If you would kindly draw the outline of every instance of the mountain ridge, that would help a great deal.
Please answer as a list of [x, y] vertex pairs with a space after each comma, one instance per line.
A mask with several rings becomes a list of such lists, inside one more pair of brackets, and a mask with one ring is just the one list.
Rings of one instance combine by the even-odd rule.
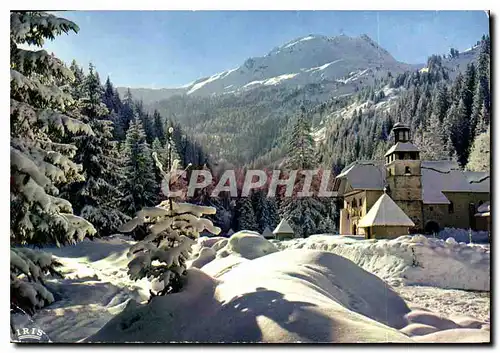
[[[269, 51], [266, 55], [247, 58], [239, 67], [231, 69], [198, 79], [180, 87], [154, 89], [140, 88], [131, 89], [132, 94], [138, 99], [142, 99], [146, 104], [177, 95], [186, 95], [209, 96], [215, 94], [235, 93], [266, 86], [284, 86], [293, 87], [319, 83], [328, 84], [343, 83], [355, 74], [366, 70], [399, 72], [423, 67], [424, 64], [416, 65], [399, 62], [388, 52], [366, 34], [356, 37], [352, 37], [344, 35], [330, 37], [323, 35], [312, 34], [293, 39]], [[129, 88], [123, 87], [117, 87], [121, 96]]]

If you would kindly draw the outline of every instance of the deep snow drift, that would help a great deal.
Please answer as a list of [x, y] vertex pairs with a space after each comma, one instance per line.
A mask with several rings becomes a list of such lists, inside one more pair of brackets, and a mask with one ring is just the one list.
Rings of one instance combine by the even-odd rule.
[[158, 342], [172, 341], [223, 342], [411, 342], [409, 338], [395, 329], [406, 325], [404, 315], [410, 311], [402, 299], [389, 288], [383, 281], [344, 258], [327, 252], [293, 250], [274, 253], [242, 264], [221, 276], [218, 282], [199, 270], [191, 269], [185, 290], [181, 293], [153, 299], [150, 305], [129, 306], [87, 341], [104, 341], [127, 342], [135, 341]]
[[290, 249], [315, 249], [327, 251], [346, 257], [366, 270], [377, 275], [392, 285], [404, 284], [409, 285], [423, 285], [444, 288], [484, 291], [490, 291], [490, 250], [489, 245], [458, 243], [451, 237], [445, 240], [429, 238], [421, 235], [413, 236], [404, 236], [390, 240], [361, 240], [356, 237], [324, 235], [314, 235], [305, 239], [295, 239], [275, 243], [281, 250]]
[[[484, 246], [458, 244], [431, 239], [404, 237], [389, 241], [365, 241], [358, 238], [322, 235], [282, 242], [266, 240], [256, 232], [236, 232], [230, 239], [219, 237], [201, 237], [193, 248], [186, 285], [181, 293], [155, 298], [147, 305], [150, 285], [145, 279], [134, 283], [127, 276], [127, 250], [134, 242], [123, 236], [87, 242], [59, 249], [43, 249], [53, 253], [64, 266], [65, 280], [51, 280], [48, 286], [55, 291], [56, 302], [36, 314], [33, 319], [35, 325], [45, 331], [53, 342], [130, 342], [134, 341], [149, 342], [186, 341], [211, 342], [489, 342], [489, 312], [476, 316], [467, 302], [474, 301], [473, 292], [454, 291], [471, 295], [444, 314], [427, 311], [423, 303], [438, 298], [444, 306], [445, 300], [440, 288], [404, 286], [406, 282], [415, 282], [438, 278], [430, 272], [436, 264], [428, 259], [433, 257], [443, 265], [442, 275], [451, 277], [439, 285], [454, 283], [464, 287], [468, 277], [455, 275], [454, 266], [465, 266], [481, 254], [481, 259], [472, 271], [478, 271], [489, 259], [489, 250]], [[415, 248], [418, 263], [425, 267], [413, 266], [411, 248]], [[16, 315], [14, 320], [20, 327], [26, 316]], [[489, 308], [486, 296], [480, 306]], [[473, 285], [482, 282], [479, 276]], [[484, 275], [489, 277], [489, 267]]]

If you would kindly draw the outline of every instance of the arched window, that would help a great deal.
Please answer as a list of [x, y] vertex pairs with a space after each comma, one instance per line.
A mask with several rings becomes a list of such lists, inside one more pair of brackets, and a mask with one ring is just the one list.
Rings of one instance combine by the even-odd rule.
[[407, 166], [405, 168], [405, 174], [411, 174], [410, 168], [411, 167]]
[[352, 207], [355, 208], [357, 207], [357, 204], [356, 199], [353, 199], [352, 203]]

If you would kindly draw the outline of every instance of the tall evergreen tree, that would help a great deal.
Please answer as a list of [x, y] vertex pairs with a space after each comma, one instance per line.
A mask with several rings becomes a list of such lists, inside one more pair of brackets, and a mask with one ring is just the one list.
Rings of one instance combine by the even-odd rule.
[[490, 127], [488, 127], [485, 132], [480, 134], [475, 138], [474, 142], [466, 169], [473, 171], [490, 171], [491, 147], [490, 131]]
[[[304, 179], [304, 175], [298, 172], [295, 187], [295, 194], [289, 197], [284, 197], [280, 203], [280, 213], [283, 218], [287, 219], [297, 235], [303, 237], [308, 236], [315, 233], [324, 211], [324, 205], [320, 202], [316, 196], [297, 197], [297, 192], [302, 190]], [[319, 165], [316, 155], [313, 141], [310, 130], [310, 126], [306, 117], [306, 111], [302, 105], [300, 114], [293, 127], [288, 146], [288, 157], [285, 165], [288, 170], [315, 170]]]
[[121, 210], [129, 216], [133, 215], [142, 208], [148, 206], [153, 206], [159, 198], [159, 186], [156, 181], [151, 149], [147, 143], [145, 134], [140, 121], [136, 119], [131, 122], [127, 135], [123, 152], [125, 158], [124, 179], [120, 189], [124, 196], [120, 202]]
[[162, 144], [166, 144], [165, 134], [164, 123], [162, 118], [160, 114], [156, 109], [153, 114], [153, 130], [156, 138], [158, 138]]
[[419, 148], [421, 152], [421, 158], [431, 160], [445, 160], [450, 158], [449, 153], [446, 149], [446, 147], [443, 143], [445, 133], [442, 127], [442, 123], [439, 122], [439, 118], [436, 114], [432, 114], [429, 121], [426, 125], [421, 131], [421, 135], [415, 142]]
[[152, 117], [145, 111], [143, 101], [139, 101], [135, 103], [135, 111], [141, 122], [146, 136], [146, 141], [150, 144], [152, 143], [156, 135], [154, 131], [154, 127]]
[[447, 87], [445, 84], [438, 84], [436, 87], [433, 102], [432, 113], [438, 117], [440, 123], [442, 123], [445, 117], [450, 105], [449, 99], [449, 95]]
[[239, 198], [236, 204], [236, 211], [238, 223], [237, 230], [246, 230], [259, 231], [259, 228], [252, 205], [251, 199], [248, 197]]
[[[117, 120], [115, 124], [116, 133], [115, 134], [115, 138], [119, 141], [125, 140], [127, 131], [128, 131], [130, 124], [135, 118], [135, 106], [132, 94], [129, 88], [127, 91], [124, 96], [122, 101], [120, 112], [117, 112], [118, 114]], [[118, 95], [117, 91], [115, 90], [116, 94]]]
[[116, 209], [121, 195], [117, 187], [120, 181], [119, 169], [116, 145], [112, 140], [112, 122], [104, 119], [108, 115], [108, 110], [102, 101], [103, 91], [98, 74], [92, 64], [89, 64], [89, 74], [84, 78], [80, 91], [82, 96], [78, 101], [83, 120], [89, 124], [95, 133], [91, 136], [81, 136], [76, 139], [77, 153], [74, 160], [82, 165], [85, 180], [72, 183], [65, 189], [64, 193], [73, 205], [75, 212], [92, 223], [96, 228], [100, 236], [106, 236], [117, 232], [118, 228], [128, 217]]
[[76, 24], [50, 14], [35, 12], [12, 12], [11, 17], [11, 61], [10, 65], [11, 81], [11, 241], [16, 243], [53, 244], [65, 244], [81, 240], [85, 235], [95, 233], [95, 229], [89, 223], [73, 214], [72, 206], [68, 201], [58, 197], [58, 188], [69, 182], [82, 180], [81, 167], [72, 161], [76, 148], [69, 140], [71, 136], [95, 134], [91, 128], [80, 120], [78, 116], [70, 116], [70, 108], [73, 103], [71, 96], [62, 92], [59, 87], [75, 78], [60, 60], [43, 50], [33, 51], [19, 48], [17, 44], [28, 44], [42, 46], [45, 39], [71, 31], [78, 31]]
[[491, 100], [490, 85], [490, 41], [488, 36], [481, 41], [480, 52], [478, 60], [477, 76], [478, 80], [474, 101], [473, 114], [473, 118], [478, 128], [477, 134], [485, 132], [490, 123], [490, 117], [491, 111], [490, 104]]

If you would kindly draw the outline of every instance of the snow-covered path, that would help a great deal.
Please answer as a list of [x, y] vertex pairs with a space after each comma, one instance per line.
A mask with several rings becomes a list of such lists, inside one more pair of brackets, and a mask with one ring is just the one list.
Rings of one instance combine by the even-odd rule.
[[[75, 245], [61, 248], [47, 248], [43, 250], [52, 253], [63, 265], [62, 269], [63, 279], [47, 279], [47, 286], [55, 296], [56, 301], [52, 304], [36, 313], [32, 319], [37, 327], [43, 330], [53, 342], [75, 342], [93, 334], [105, 325], [110, 319], [123, 310], [127, 303], [131, 300], [141, 302], [149, 298], [149, 284], [146, 280], [135, 282], [130, 280], [127, 274], [127, 260], [126, 253], [133, 242], [117, 237], [104, 240], [85, 241]], [[14, 319], [15, 327], [23, 327], [29, 320], [26, 315], [15, 314]]]

